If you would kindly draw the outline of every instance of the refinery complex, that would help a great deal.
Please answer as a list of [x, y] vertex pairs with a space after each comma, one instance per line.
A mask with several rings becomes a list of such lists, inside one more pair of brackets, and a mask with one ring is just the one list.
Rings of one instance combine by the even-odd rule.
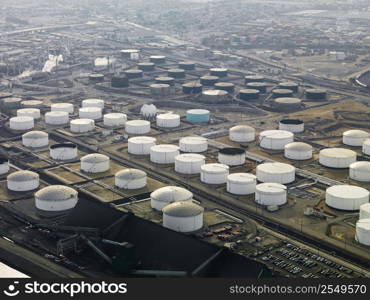
[[62, 0], [51, 7], [46, 0], [21, 1], [16, 0], [0, 7], [0, 263], [27, 276], [68, 278], [127, 277], [219, 277], [370, 278], [370, 3], [360, 0], [355, 9], [350, 1], [241, 1], [237, 0], [201, 1], [102, 1], [94, 0], [72, 1]]

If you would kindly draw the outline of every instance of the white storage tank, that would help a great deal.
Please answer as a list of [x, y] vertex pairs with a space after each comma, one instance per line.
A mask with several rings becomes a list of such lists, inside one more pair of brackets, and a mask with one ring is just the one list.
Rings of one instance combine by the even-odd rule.
[[29, 191], [34, 190], [39, 187], [39, 176], [37, 173], [30, 171], [25, 170], [21, 170], [12, 173], [7, 176], [7, 188], [12, 191]]
[[361, 130], [348, 130], [343, 133], [343, 144], [351, 146], [362, 146], [364, 141], [370, 137], [370, 135], [368, 132]]
[[143, 171], [138, 169], [128, 168], [130, 169], [125, 169], [117, 172], [115, 175], [115, 185], [120, 188], [125, 189], [139, 189], [144, 188], [147, 184], [147, 174]]
[[8, 159], [4, 157], [0, 157], [0, 175], [2, 175], [8, 173], [10, 169], [9, 162], [9, 160]]
[[94, 120], [90, 119], [76, 119], [70, 121], [70, 128], [71, 132], [76, 133], [83, 133], [91, 131], [93, 131], [95, 127], [95, 123]]
[[155, 145], [156, 145], [156, 138], [152, 137], [144, 136], [139, 136], [137, 137], [133, 137], [128, 139], [128, 153], [136, 155], [149, 155], [150, 153], [150, 148]]
[[17, 117], [31, 117], [36, 120], [37, 118], [38, 120], [41, 116], [40, 109], [34, 108], [22, 108], [17, 110]]
[[96, 120], [102, 118], [102, 110], [98, 107], [84, 107], [79, 109], [79, 117], [83, 119], [89, 119]]
[[241, 165], [245, 163], [246, 154], [244, 149], [239, 148], [235, 148], [229, 147], [231, 148], [224, 148], [219, 150], [218, 155], [218, 162], [229, 166], [234, 166]]
[[29, 116], [23, 116], [21, 117], [14, 117], [10, 118], [9, 123], [9, 125], [10, 129], [14, 130], [18, 130], [22, 131], [32, 129], [34, 126], [34, 118]]
[[307, 160], [312, 158], [313, 154], [313, 147], [310, 145], [306, 143], [300, 142], [293, 142], [286, 145], [285, 144], [284, 151], [284, 156], [289, 159], [296, 160]]
[[336, 168], [348, 168], [352, 163], [356, 161], [357, 157], [357, 153], [353, 151], [348, 149], [340, 148], [327, 148], [322, 150], [321, 150], [319, 154], [319, 163], [327, 167]]
[[69, 113], [64, 111], [53, 111], [45, 113], [45, 123], [51, 125], [63, 125], [68, 123], [69, 121]]
[[286, 144], [288, 144], [294, 141], [294, 134], [291, 132], [283, 130], [268, 130], [260, 133], [259, 138], [259, 142], [261, 147], [266, 149], [275, 150], [283, 150]]
[[362, 204], [360, 207], [359, 219], [365, 219], [370, 218], [370, 203], [364, 203], [366, 204]]
[[284, 185], [277, 183], [261, 183], [256, 186], [255, 201], [257, 203], [261, 205], [270, 206], [279, 206], [285, 204], [287, 201], [287, 187]]
[[291, 165], [283, 163], [275, 162], [267, 163], [259, 164], [256, 169], [256, 175], [258, 180], [262, 182], [276, 183], [285, 184], [293, 182], [295, 179], [295, 167]]
[[51, 110], [52, 112], [57, 111], [68, 112], [66, 113], [73, 114], [74, 112], [74, 107], [72, 103], [53, 103], [55, 104], [51, 104]]
[[304, 122], [300, 120], [296, 119], [284, 119], [279, 122], [279, 130], [290, 131], [288, 132], [296, 133], [300, 133], [304, 132]]
[[26, 147], [35, 148], [44, 147], [48, 145], [49, 144], [48, 133], [41, 131], [30, 131], [22, 135], [22, 144]]
[[242, 143], [251, 142], [255, 140], [255, 130], [253, 127], [246, 125], [236, 125], [238, 126], [231, 127], [229, 130], [229, 138], [230, 140], [235, 142]]
[[78, 154], [78, 149], [76, 144], [70, 143], [58, 143], [60, 144], [55, 144], [51, 145], [49, 149], [50, 151], [50, 156], [52, 159], [64, 161], [62, 160], [71, 160], [77, 158]]
[[100, 99], [86, 99], [82, 101], [82, 107], [96, 107], [101, 108], [102, 111], [104, 108], [104, 104], [105, 104], [104, 100]]
[[105, 126], [113, 127], [118, 126], [122, 126], [126, 123], [127, 119], [127, 115], [122, 113], [108, 113], [110, 114], [105, 114], [103, 117], [103, 122]]
[[159, 188], [152, 192], [150, 196], [151, 200], [151, 207], [156, 210], [161, 211], [163, 207], [164, 207], [169, 204], [175, 202], [191, 201], [193, 198], [193, 194], [188, 190], [184, 188], [175, 186], [164, 186], [166, 187]]
[[81, 170], [88, 173], [96, 173], [105, 172], [109, 170], [110, 166], [110, 160], [108, 156], [102, 154], [96, 153], [92, 153], [94, 154], [89, 154], [82, 157], [81, 160]]
[[172, 203], [166, 206], [162, 209], [163, 215], [163, 227], [179, 232], [183, 232], [185, 233], [197, 231], [203, 227], [203, 220], [204, 208], [197, 204], [191, 201], [187, 201], [183, 202], [178, 202]]
[[210, 184], [223, 184], [227, 182], [227, 177], [229, 174], [229, 166], [225, 165], [226, 164], [212, 163], [208, 163], [210, 164], [205, 164], [201, 166], [201, 176], [200, 178], [203, 183]]
[[350, 165], [349, 168], [349, 177], [354, 180], [365, 182], [370, 182], [370, 162], [368, 161], [358, 161], [360, 162], [355, 162]]
[[336, 209], [348, 211], [355, 211], [359, 210], [361, 205], [369, 202], [369, 191], [361, 187], [356, 186], [352, 185], [335, 185], [326, 189], [326, 198], [325, 203], [329, 206]]
[[367, 155], [370, 155], [370, 139], [367, 139], [363, 141], [362, 148], [362, 152]]
[[140, 112], [142, 116], [146, 119], [154, 119], [157, 113], [157, 109], [155, 105], [153, 104], [144, 104], [141, 108]]
[[176, 156], [180, 154], [178, 146], [170, 144], [162, 144], [158, 145], [155, 145], [150, 148], [150, 158], [151, 162], [157, 163], [160, 164], [170, 164], [174, 163], [175, 159]]
[[199, 153], [207, 151], [208, 147], [208, 141], [207, 139], [203, 137], [193, 136], [188, 136], [190, 137], [185, 137], [181, 138], [179, 142], [180, 150], [183, 152], [195, 153]]
[[67, 186], [61, 185], [52, 185], [41, 189], [35, 193], [35, 204], [36, 208], [42, 211], [49, 212], [61, 212], [69, 210], [75, 207], [78, 201], [78, 192], [72, 188]]
[[199, 174], [201, 171], [201, 166], [205, 164], [205, 156], [203, 155], [198, 154], [194, 153], [188, 153], [184, 154], [176, 155], [175, 160], [175, 171], [182, 174]]
[[186, 118], [188, 122], [193, 123], [204, 123], [209, 122], [210, 116], [210, 112], [209, 110], [201, 109], [191, 109], [186, 111]]
[[247, 173], [233, 173], [227, 176], [227, 191], [232, 194], [239, 195], [246, 195], [255, 193], [256, 187], [257, 178], [255, 175]]
[[156, 116], [156, 123], [158, 127], [168, 128], [172, 128], [180, 126], [180, 115], [172, 113], [167, 113], [163, 114], [160, 114]]
[[132, 121], [127, 121], [125, 124], [125, 130], [127, 134], [144, 134], [149, 133], [151, 128], [150, 126], [150, 122], [145, 120], [130, 120]]
[[370, 218], [366, 218], [368, 219], [362, 219], [356, 222], [356, 239], [359, 243], [364, 245], [366, 246], [370, 246]]

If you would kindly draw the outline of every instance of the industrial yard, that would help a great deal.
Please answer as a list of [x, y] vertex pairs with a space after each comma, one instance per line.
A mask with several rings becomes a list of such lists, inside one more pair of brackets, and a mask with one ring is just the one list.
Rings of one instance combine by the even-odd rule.
[[43, 4], [47, 0], [17, 1], [10, 2], [0, 10], [0, 263], [26, 276], [73, 278], [92, 277], [246, 277], [353, 278], [370, 277], [370, 92], [369, 75], [370, 7], [367, 1], [359, 1], [355, 10], [348, 1], [319, 1], [315, 4], [297, 1], [189, 1], [179, 1], [168, 6], [165, 1], [107, 1], [104, 7], [99, 1], [60, 1], [53, 8]]

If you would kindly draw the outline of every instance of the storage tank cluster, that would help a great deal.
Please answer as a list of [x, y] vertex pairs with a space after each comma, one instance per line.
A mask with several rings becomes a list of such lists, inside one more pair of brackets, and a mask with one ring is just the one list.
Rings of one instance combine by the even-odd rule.
[[9, 125], [10, 129], [14, 130], [23, 131], [32, 129], [34, 126], [34, 118], [29, 116], [22, 116], [18, 117], [14, 117], [10, 118], [9, 123]]
[[286, 112], [293, 111], [301, 109], [302, 105], [302, 101], [298, 98], [292, 97], [278, 97], [274, 99], [272, 105], [275, 109], [282, 112]]
[[300, 142], [291, 142], [293, 143], [286, 144], [284, 147], [284, 156], [289, 159], [296, 160], [307, 160], [312, 158], [313, 154], [313, 147], [310, 145], [306, 143]]
[[369, 191], [364, 188], [352, 185], [335, 185], [326, 189], [326, 196], [325, 201], [328, 206], [337, 209], [347, 211], [356, 211], [360, 209], [360, 206], [369, 202]]
[[128, 139], [128, 153], [136, 155], [148, 155], [150, 154], [150, 150], [152, 146], [156, 145], [156, 138], [152, 137], [144, 136], [138, 136], [136, 137], [132, 137]]
[[77, 158], [78, 154], [78, 149], [76, 144], [70, 143], [57, 143], [59, 144], [54, 144], [50, 146], [49, 151], [50, 149], [50, 156], [52, 159], [64, 161], [62, 160], [71, 160]]
[[226, 148], [220, 149], [218, 153], [218, 162], [229, 166], [236, 166], [241, 165], [245, 163], [246, 154], [244, 149], [238, 148], [228, 147]]
[[201, 109], [191, 109], [186, 111], [186, 120], [191, 123], [204, 123], [209, 122], [210, 116], [210, 112], [209, 110]]
[[370, 246], [370, 218], [365, 218], [367, 219], [362, 219], [357, 221], [356, 226], [356, 239], [359, 243], [364, 245], [366, 246]]
[[350, 163], [349, 170], [349, 176], [351, 179], [363, 182], [370, 182], [370, 162], [368, 161], [359, 161], [351, 164]]
[[349, 168], [350, 165], [356, 161], [357, 157], [357, 156], [356, 152], [348, 149], [340, 148], [328, 148], [321, 150], [319, 154], [319, 163], [324, 166], [332, 168]]
[[166, 206], [172, 203], [179, 202], [192, 201], [193, 197], [193, 195], [191, 192], [184, 188], [175, 186], [167, 186], [157, 189], [150, 194], [151, 202], [151, 207], [156, 210], [160, 211]]
[[66, 113], [73, 114], [74, 112], [74, 108], [73, 104], [69, 103], [53, 103], [55, 104], [51, 104], [51, 110], [52, 112], [57, 111], [68, 112]]
[[209, 103], [216, 103], [225, 102], [228, 98], [228, 92], [227, 92], [223, 90], [206, 90], [202, 92], [202, 101]]
[[225, 165], [226, 164], [214, 163], [208, 163], [210, 164], [205, 164], [201, 166], [201, 176], [200, 178], [203, 183], [210, 184], [223, 184], [227, 182], [227, 177], [229, 174], [229, 166]]
[[175, 159], [175, 171], [182, 174], [198, 174], [201, 172], [201, 168], [205, 163], [205, 156], [200, 154], [194, 153], [184, 153], [186, 154], [181, 154], [176, 156]]
[[262, 132], [261, 132], [259, 136], [259, 143], [262, 148], [273, 150], [283, 150], [286, 144], [292, 143], [294, 140], [294, 134], [291, 132], [284, 130], [267, 130]]
[[49, 125], [63, 125], [68, 124], [69, 120], [69, 113], [65, 111], [51, 111], [45, 113], [45, 123]]
[[147, 184], [147, 174], [143, 171], [142, 170], [129, 168], [130, 169], [125, 169], [117, 172], [115, 175], [115, 186], [119, 187], [119, 188], [132, 190], [133, 189], [139, 189], [144, 188]]
[[90, 119], [76, 119], [70, 121], [70, 128], [71, 132], [76, 133], [84, 133], [92, 131], [95, 129], [95, 124], [94, 120]]
[[48, 145], [49, 143], [48, 133], [41, 131], [30, 131], [22, 135], [22, 144], [26, 147], [35, 148], [44, 147]]
[[127, 134], [131, 134], [136, 135], [149, 133], [151, 129], [150, 122], [146, 120], [130, 120], [125, 123], [125, 130]]
[[370, 137], [370, 135], [368, 132], [361, 130], [348, 130], [343, 133], [343, 144], [351, 146], [362, 146], [364, 141]]
[[257, 178], [255, 175], [247, 173], [234, 173], [227, 176], [227, 191], [232, 194], [237, 195], [247, 195], [255, 193], [256, 189], [256, 186]]
[[158, 144], [160, 145], [155, 145], [150, 148], [150, 161], [158, 164], [173, 164], [175, 161], [175, 157], [180, 154], [179, 147], [175, 145], [169, 144]]
[[244, 143], [251, 142], [255, 140], [255, 130], [253, 127], [246, 125], [236, 125], [238, 126], [231, 127], [229, 130], [229, 139], [232, 141], [240, 143]]
[[81, 160], [81, 164], [80, 166], [81, 170], [87, 173], [99, 173], [108, 171], [110, 167], [110, 158], [107, 156], [102, 154], [96, 153], [91, 153], [93, 154], [88, 154], [82, 157]]
[[30, 191], [34, 190], [38, 188], [40, 183], [39, 180], [39, 175], [36, 173], [31, 171], [25, 170], [21, 170], [12, 173], [7, 176], [7, 187], [9, 190], [19, 192]]
[[294, 133], [300, 133], [304, 132], [304, 123], [302, 120], [294, 119], [284, 119], [280, 121], [279, 122], [279, 130], [283, 130], [288, 131]]
[[64, 212], [69, 210], [75, 207], [78, 201], [78, 192], [72, 188], [67, 186], [61, 185], [52, 185], [41, 189], [35, 193], [35, 204], [36, 208], [43, 212]]
[[124, 126], [127, 120], [127, 115], [122, 113], [110, 113], [108, 114], [104, 114], [103, 118], [103, 122], [105, 126], [111, 127], [115, 127]]
[[269, 183], [274, 183], [287, 184], [293, 182], [295, 179], [295, 167], [285, 163], [274, 162], [270, 163], [263, 163], [258, 165], [256, 169], [256, 174], [257, 178], [260, 182]]
[[156, 116], [156, 123], [158, 127], [167, 128], [174, 128], [180, 126], [180, 115], [172, 113], [163, 113], [165, 114], [160, 114]]
[[255, 202], [261, 205], [268, 206], [279, 206], [285, 204], [287, 201], [287, 188], [285, 185], [277, 183], [261, 183], [256, 186], [255, 198]]
[[39, 119], [41, 116], [40, 109], [36, 108], [22, 108], [17, 110], [17, 117], [31, 117], [35, 119]]
[[180, 139], [179, 144], [180, 149], [182, 152], [195, 153], [199, 153], [207, 151], [208, 147], [208, 141], [207, 139], [203, 137], [194, 136], [190, 136], [188, 137], [184, 137]]

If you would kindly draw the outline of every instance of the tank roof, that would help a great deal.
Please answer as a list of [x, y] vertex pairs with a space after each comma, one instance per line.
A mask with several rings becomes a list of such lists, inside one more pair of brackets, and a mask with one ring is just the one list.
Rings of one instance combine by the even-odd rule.
[[175, 217], [189, 217], [196, 216], [203, 213], [204, 212], [204, 208], [197, 204], [191, 201], [182, 201], [178, 202], [175, 202], [168, 205], [163, 208], [162, 211], [164, 214]]

